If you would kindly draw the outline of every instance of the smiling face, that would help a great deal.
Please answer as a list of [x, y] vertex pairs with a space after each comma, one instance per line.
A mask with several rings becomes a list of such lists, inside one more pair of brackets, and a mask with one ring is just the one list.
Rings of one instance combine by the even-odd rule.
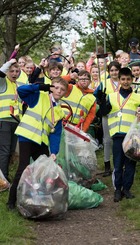
[[21, 56], [18, 60], [19, 67], [22, 69], [24, 67], [25, 63], [26, 63], [24, 58], [22, 57]]
[[114, 66], [112, 66], [109, 72], [109, 74], [112, 80], [113, 79], [115, 81], [119, 80], [118, 79], [119, 70]]
[[33, 73], [34, 65], [34, 63], [32, 62], [27, 62], [23, 68], [24, 72], [28, 75], [27, 76]]
[[49, 75], [51, 78], [55, 78], [60, 76], [62, 72], [59, 68], [55, 67], [49, 71]]
[[126, 67], [130, 61], [130, 57], [129, 54], [128, 54], [124, 52], [120, 54], [120, 57], [119, 62], [121, 63], [122, 67]]
[[94, 81], [98, 80], [99, 70], [98, 72], [98, 67], [93, 67], [92, 66], [91, 71], [90, 73], [93, 81], [96, 80]]
[[120, 80], [120, 84], [122, 88], [126, 90], [130, 88], [132, 83], [133, 79], [130, 75], [121, 75]]

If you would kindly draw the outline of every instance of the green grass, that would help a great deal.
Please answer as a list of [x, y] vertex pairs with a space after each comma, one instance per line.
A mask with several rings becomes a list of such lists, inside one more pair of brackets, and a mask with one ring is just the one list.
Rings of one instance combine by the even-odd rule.
[[[119, 209], [117, 215], [125, 217], [130, 221], [133, 223], [134, 229], [140, 229], [140, 191], [140, 163], [137, 163], [136, 172], [133, 186], [132, 187], [132, 192], [134, 193], [135, 197], [135, 198], [130, 200], [126, 199], [123, 199], [119, 204]], [[103, 155], [103, 151], [97, 151], [98, 167], [101, 171], [104, 171], [104, 164]], [[106, 184], [108, 186], [112, 186], [112, 178], [108, 177], [106, 178], [104, 178], [104, 184]], [[111, 161], [112, 168], [113, 170], [112, 158]]]
[[[6, 206], [6, 204], [8, 197], [9, 191], [7, 190], [3, 192], [0, 192], [0, 244], [4, 245], [33, 245], [35, 241], [35, 234], [33, 229], [34, 225], [34, 222], [31, 220], [24, 219], [18, 212], [19, 211], [9, 211]], [[15, 165], [12, 165], [11, 168], [11, 175], [12, 177], [15, 170]]]
[[139, 172], [140, 170], [140, 166], [138, 162], [137, 167], [135, 177], [134, 183], [132, 187], [132, 192], [134, 193], [135, 197], [135, 198], [131, 200], [127, 200], [125, 199], [120, 203], [120, 207], [119, 212], [120, 210], [121, 215], [125, 216], [131, 221], [132, 221], [135, 227], [135, 229], [140, 229], [140, 197], [140, 176]]

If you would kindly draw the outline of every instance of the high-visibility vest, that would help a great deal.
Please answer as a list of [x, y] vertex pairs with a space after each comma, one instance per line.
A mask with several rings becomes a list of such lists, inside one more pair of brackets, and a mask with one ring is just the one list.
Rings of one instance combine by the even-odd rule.
[[104, 80], [102, 83], [101, 81], [102, 85], [102, 90], [103, 92], [106, 87], [106, 89], [105, 93], [108, 95], [108, 94], [113, 93], [119, 90], [120, 86], [120, 85], [117, 87], [114, 85], [110, 78], [106, 80], [106, 85]]
[[[64, 113], [59, 105], [52, 107], [50, 98], [48, 94], [43, 92], [40, 92], [40, 94], [38, 102], [32, 109], [28, 107], [24, 115], [21, 120], [21, 121], [17, 128], [15, 132], [18, 135], [22, 136], [35, 142], [41, 145], [42, 142], [47, 145], [49, 145], [48, 135], [50, 134], [50, 133], [54, 128], [59, 120], [60, 120], [64, 117]], [[54, 116], [54, 123], [53, 125], [52, 118], [52, 113]]]
[[[132, 122], [134, 121], [137, 108], [139, 106], [140, 102], [140, 95], [133, 92], [131, 94], [129, 98], [126, 103], [122, 109], [120, 109], [118, 101], [118, 92], [113, 93], [109, 94], [109, 100], [112, 107], [111, 111], [108, 115], [108, 123], [110, 135], [111, 136], [115, 135], [117, 133], [127, 133], [129, 129]], [[124, 101], [124, 98], [120, 95], [120, 104], [121, 106]]]
[[[72, 89], [70, 94], [66, 97], [61, 98], [72, 107], [73, 116], [69, 118], [69, 121], [74, 124], [78, 124], [81, 117], [80, 115], [80, 111], [83, 111], [83, 118], [87, 118], [86, 117], [89, 112], [89, 111], [93, 105], [96, 99], [92, 93], [83, 94], [81, 90], [79, 89], [74, 85]], [[68, 115], [69, 113], [69, 111], [64, 109], [65, 115]]]
[[51, 79], [48, 77], [44, 76], [44, 84], [50, 84], [51, 86], [52, 83]]
[[[12, 82], [6, 77], [4, 78], [0, 78], [0, 84], [1, 88], [0, 95], [0, 118], [9, 118], [12, 116], [9, 114], [14, 114], [16, 116], [18, 115], [19, 117], [19, 108], [20, 98], [18, 96], [17, 91], [17, 87], [16, 83]], [[13, 111], [14, 109], [14, 113]]]
[[26, 73], [24, 71], [20, 70], [20, 72], [19, 76], [16, 80], [16, 82], [18, 87], [22, 85], [28, 84], [29, 82], [28, 81], [28, 77]]

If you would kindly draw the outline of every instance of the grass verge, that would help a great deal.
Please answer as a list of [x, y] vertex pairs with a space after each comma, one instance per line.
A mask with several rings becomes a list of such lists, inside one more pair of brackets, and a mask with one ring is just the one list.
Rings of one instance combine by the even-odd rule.
[[[0, 244], [4, 245], [34, 245], [35, 243], [35, 234], [33, 229], [34, 225], [34, 221], [25, 219], [17, 212], [19, 211], [9, 211], [6, 206], [6, 204], [8, 197], [9, 191], [7, 190], [3, 192], [0, 192]], [[10, 171], [11, 175], [12, 179], [15, 171], [16, 165], [17, 164], [12, 164]]]

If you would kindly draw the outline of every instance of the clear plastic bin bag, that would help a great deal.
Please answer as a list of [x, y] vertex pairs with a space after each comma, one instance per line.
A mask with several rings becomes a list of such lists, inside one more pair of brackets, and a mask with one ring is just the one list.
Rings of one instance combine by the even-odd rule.
[[91, 137], [87, 134], [80, 130], [80, 133], [84, 135], [89, 138], [89, 142], [84, 140], [73, 133], [70, 132], [64, 129], [64, 132], [63, 132], [61, 141], [59, 154], [58, 159], [58, 163], [63, 166], [61, 167], [63, 168], [68, 179], [77, 182], [81, 181], [83, 179], [89, 179], [93, 177], [96, 173], [97, 165], [97, 160], [95, 151], [99, 148], [98, 147], [96, 141]]
[[0, 168], [0, 192], [4, 191], [10, 188], [10, 184], [5, 177], [2, 172]]
[[54, 162], [52, 158], [45, 155], [41, 155], [37, 160], [28, 166], [24, 171], [21, 177], [17, 190], [17, 206], [19, 211], [24, 217], [29, 218], [45, 218], [49, 217], [53, 218], [62, 216], [66, 213], [68, 206], [68, 185], [66, 177], [63, 170]]
[[123, 146], [123, 150], [126, 156], [135, 161], [140, 161], [140, 123], [139, 121], [138, 123], [136, 118], [135, 120], [132, 124], [129, 131], [128, 132], [125, 137], [122, 145]]

